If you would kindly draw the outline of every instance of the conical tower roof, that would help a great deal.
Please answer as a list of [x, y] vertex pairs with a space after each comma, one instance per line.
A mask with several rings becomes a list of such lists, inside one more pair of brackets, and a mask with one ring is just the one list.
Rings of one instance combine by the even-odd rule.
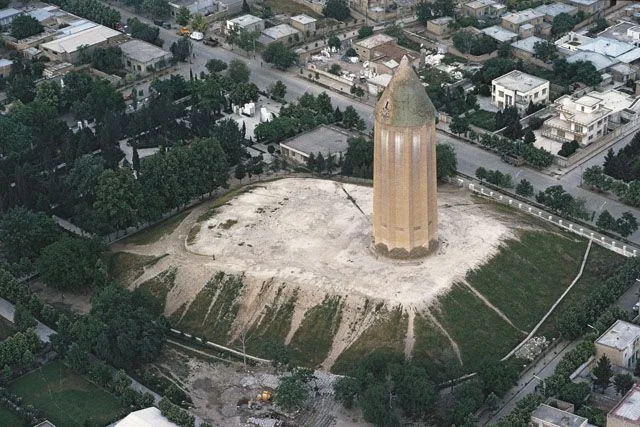
[[409, 62], [408, 58], [404, 55], [397, 70], [376, 106], [375, 113], [376, 121], [390, 126], [407, 127], [420, 126], [435, 120], [436, 111], [424, 88]]

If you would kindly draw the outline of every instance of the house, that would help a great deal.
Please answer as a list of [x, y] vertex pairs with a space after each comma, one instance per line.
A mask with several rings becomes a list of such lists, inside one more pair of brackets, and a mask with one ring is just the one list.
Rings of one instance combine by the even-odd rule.
[[562, 13], [565, 13], [574, 16], [578, 13], [578, 8], [569, 4], [556, 2], [556, 3], [541, 5], [533, 9], [544, 16], [544, 20], [552, 24], [554, 18]]
[[566, 58], [568, 63], [573, 63], [582, 61], [585, 62], [590, 62], [593, 64], [597, 71], [606, 71], [618, 62], [606, 56], [599, 53], [593, 52], [578, 52]]
[[237, 31], [244, 30], [249, 32], [256, 31], [262, 32], [265, 28], [265, 24], [263, 19], [257, 17], [252, 15], [246, 14], [226, 21], [226, 26], [227, 32], [232, 31]]
[[56, 15], [59, 10], [59, 6], [51, 5], [45, 7], [29, 10], [26, 13], [35, 19], [39, 22], [44, 25], [50, 24], [54, 24]]
[[409, 50], [397, 45], [395, 44], [387, 44], [379, 46], [373, 51], [370, 62], [370, 69], [379, 74], [394, 74], [403, 57], [406, 56], [412, 64], [418, 60], [419, 60], [419, 55], [414, 51]]
[[521, 35], [521, 27], [523, 27], [523, 34], [527, 34], [533, 30], [533, 32], [537, 32], [544, 19], [544, 15], [532, 9], [526, 9], [519, 12], [513, 12], [503, 15], [501, 19], [501, 26], [505, 29], [518, 34], [522, 37], [527, 37], [533, 34], [526, 35]]
[[377, 96], [378, 94], [383, 92], [390, 82], [393, 76], [390, 74], [379, 74], [374, 77], [367, 80], [367, 88], [370, 94]]
[[353, 47], [361, 60], [364, 61], [369, 61], [373, 59], [373, 52], [378, 48], [385, 45], [390, 45], [396, 43], [396, 39], [383, 33], [379, 33], [354, 43]]
[[163, 50], [157, 46], [141, 40], [134, 39], [119, 45], [123, 56], [122, 61], [127, 71], [139, 76], [143, 76], [165, 67], [169, 65], [172, 58], [172, 54]]
[[[596, 352], [595, 356], [596, 360], [600, 359], [605, 354], [610, 361], [612, 365], [633, 370], [640, 354], [640, 326], [624, 321], [618, 320], [595, 341]], [[590, 102], [597, 106], [601, 106], [604, 103], [595, 100]], [[612, 111], [606, 115], [612, 114], [614, 108], [610, 106], [609, 109], [605, 108], [605, 115], [607, 109]]]
[[61, 30], [64, 36], [40, 45], [42, 52], [53, 61], [77, 63], [81, 48], [87, 52], [91, 52], [94, 48], [115, 45], [127, 38], [126, 34], [98, 24], [90, 23], [93, 25], [81, 26], [78, 31], [74, 31], [68, 35], [64, 35], [67, 28]]
[[572, 52], [577, 52], [582, 45], [591, 43], [594, 39], [590, 37], [572, 32], [569, 33], [561, 37], [554, 42], [560, 52], [566, 55]]
[[590, 15], [595, 14], [609, 7], [611, 3], [611, 0], [564, 0], [568, 3], [576, 7], [580, 11], [584, 12], [586, 15]]
[[476, 0], [464, 4], [462, 7], [462, 16], [472, 17], [478, 19], [499, 17], [506, 12], [506, 6], [493, 0]]
[[640, 387], [637, 385], [631, 389], [622, 399], [607, 415], [606, 427], [629, 427], [640, 426]]
[[340, 129], [325, 125], [323, 125], [315, 129], [301, 134], [280, 143], [281, 154], [287, 159], [293, 162], [301, 164], [306, 164], [307, 160], [312, 154], [316, 157], [320, 154], [326, 159], [331, 155], [335, 156], [336, 163], [345, 155], [348, 145], [347, 140], [355, 135]]
[[150, 407], [148, 408], [132, 412], [121, 420], [115, 423], [115, 427], [177, 427], [177, 425], [170, 421], [162, 415], [159, 409], [155, 407]]
[[455, 20], [451, 17], [441, 17], [427, 21], [427, 31], [440, 36], [450, 34], [451, 32], [451, 28], [450, 24]]
[[593, 427], [588, 423], [588, 419], [574, 414], [570, 412], [562, 410], [546, 404], [542, 404], [531, 414], [531, 421], [529, 425], [533, 427]]
[[0, 27], [6, 27], [10, 25], [14, 18], [21, 14], [22, 12], [16, 9], [12, 8], [7, 8], [0, 10]]
[[549, 81], [522, 72], [517, 70], [514, 70], [492, 81], [492, 104], [501, 109], [511, 106], [517, 108], [521, 114], [525, 112], [530, 102], [538, 104], [545, 104], [549, 99]]
[[536, 43], [546, 43], [546, 41], [536, 36], [532, 36], [527, 38], [511, 43], [512, 49], [512, 54], [516, 57], [527, 60], [535, 56], [535, 47]]
[[225, 13], [228, 15], [234, 15], [238, 14], [242, 12], [242, 8], [243, 0], [217, 0], [217, 11], [221, 13]]
[[0, 78], [6, 78], [10, 74], [13, 61], [5, 59], [0, 59]]
[[510, 43], [514, 41], [518, 38], [518, 34], [507, 30], [499, 26], [490, 26], [492, 27], [485, 28], [481, 30], [483, 33], [494, 39], [500, 43], [508, 42]]
[[300, 41], [300, 32], [288, 24], [280, 24], [263, 30], [261, 36], [257, 39], [262, 45], [266, 46], [274, 42], [282, 42], [286, 45], [291, 45]]
[[314, 35], [316, 31], [316, 25], [317, 21], [316, 19], [304, 14], [300, 14], [290, 18], [290, 22], [291, 26], [300, 32], [308, 37]]
[[213, 12], [217, 10], [218, 8], [214, 0], [172, 0], [168, 2], [171, 9], [171, 13], [174, 18], [177, 14], [180, 8], [184, 7], [188, 9], [191, 14], [208, 14]]
[[[636, 46], [640, 45], [640, 27], [636, 22], [621, 21], [616, 24], [609, 27], [598, 34], [599, 37], [605, 37], [611, 39], [615, 39], [619, 41], [635, 45]], [[640, 6], [640, 4], [636, 6]]]
[[629, 64], [621, 63], [614, 65], [610, 68], [609, 72], [612, 76], [614, 81], [625, 83], [630, 80], [633, 81], [637, 79], [637, 73], [636, 69], [628, 65]]
[[[598, 92], [594, 91], [577, 98], [565, 95], [555, 100], [554, 105], [556, 116], [545, 121], [541, 130], [543, 136], [562, 142], [570, 142], [574, 140], [584, 147], [595, 141], [609, 132], [609, 127], [620, 123], [622, 118], [629, 119], [635, 112], [627, 110], [637, 98], [615, 90], [610, 90], [605, 92]], [[635, 364], [637, 348], [637, 342], [628, 338], [636, 334], [640, 334], [640, 327], [624, 322], [618, 321], [596, 341], [596, 358], [606, 353], [614, 365], [625, 366], [631, 363]], [[630, 346], [620, 349], [624, 342]]]

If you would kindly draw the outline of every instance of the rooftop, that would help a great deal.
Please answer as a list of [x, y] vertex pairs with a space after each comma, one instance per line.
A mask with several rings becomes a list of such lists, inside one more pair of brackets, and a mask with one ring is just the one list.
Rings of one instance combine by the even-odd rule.
[[624, 63], [620, 63], [611, 67], [611, 70], [615, 71], [622, 75], [630, 75], [635, 73], [635, 69]]
[[577, 13], [577, 8], [573, 6], [563, 3], [554, 3], [546, 5], [541, 5], [535, 8], [534, 10], [542, 14], [547, 16], [554, 17], [562, 13], [569, 13], [567, 14]]
[[483, 33], [501, 42], [510, 41], [518, 37], [518, 35], [499, 26], [492, 26], [482, 30]]
[[12, 62], [14, 61], [2, 58], [0, 60], [0, 67], [5, 67], [10, 66], [14, 63]]
[[345, 153], [348, 145], [347, 140], [354, 135], [330, 126], [323, 125], [315, 129], [282, 142], [281, 145], [288, 147], [292, 149], [307, 154], [316, 153], [322, 153], [325, 157], [331, 153]]
[[2, 19], [10, 17], [17, 15], [21, 13], [22, 12], [18, 10], [13, 8], [8, 8], [0, 10], [0, 19]]
[[469, 8], [476, 9], [488, 6], [495, 4], [495, 0], [476, 0], [465, 4], [464, 6]]
[[520, 92], [527, 92], [538, 87], [549, 83], [548, 81], [522, 72], [517, 70], [515, 70], [493, 80], [492, 83], [497, 84], [509, 90]]
[[596, 52], [614, 58], [634, 49], [634, 45], [614, 39], [603, 37], [596, 37], [592, 42], [585, 43], [578, 47], [579, 50]]
[[121, 33], [117, 31], [101, 25], [96, 25], [96, 26], [74, 34], [62, 37], [58, 39], [42, 44], [40, 48], [49, 50], [58, 53], [64, 53], [62, 52], [72, 53], [78, 50], [81, 46], [86, 45], [91, 46], [106, 41], [111, 38], [121, 35]]
[[394, 42], [396, 39], [388, 35], [381, 33], [379, 33], [359, 41], [355, 43], [357, 45], [367, 49], [372, 49], [376, 47], [387, 43]]
[[620, 41], [632, 43], [633, 39], [627, 31], [637, 31], [638, 27], [638, 24], [626, 21], [622, 21], [618, 23], [607, 28], [599, 33], [598, 32], [598, 36], [600, 36], [619, 40]]
[[582, 427], [587, 425], [588, 419], [553, 407], [542, 403], [532, 414], [531, 417], [558, 427]]
[[115, 424], [115, 427], [177, 427], [177, 425], [169, 421], [163, 416], [158, 408], [154, 407], [150, 407], [148, 408], [132, 412], [124, 418]]
[[533, 9], [528, 9], [518, 12], [514, 12], [508, 13], [502, 16], [502, 19], [515, 24], [522, 24], [527, 22], [533, 19], [539, 18], [544, 16], [543, 14]]
[[299, 23], [304, 25], [312, 23], [318, 21], [314, 18], [304, 14], [302, 14], [291, 17], [291, 20]]
[[598, 72], [609, 67], [617, 63], [617, 61], [610, 58], [604, 55], [594, 52], [579, 52], [570, 56], [566, 59], [568, 63], [572, 63], [576, 62], [581, 61], [591, 62]]
[[429, 21], [437, 25], [445, 25], [455, 20], [451, 17], [446, 16], [448, 17], [442, 17], [433, 19]]
[[133, 39], [119, 45], [120, 48], [125, 56], [135, 59], [137, 61], [144, 63], [151, 62], [162, 58], [169, 54], [169, 53], [155, 45], [141, 40]]
[[577, 4], [586, 5], [592, 5], [596, 3], [601, 0], [569, 0], [569, 2]]
[[[640, 326], [624, 321], [618, 320], [604, 333], [597, 339], [595, 343], [605, 346], [615, 348], [619, 350], [623, 350], [631, 344], [637, 339], [640, 338]], [[623, 107], [619, 109], [626, 108], [627, 107]]]
[[640, 425], [640, 387], [636, 385], [635, 387], [630, 390], [618, 404], [610, 411], [608, 415], [620, 419], [627, 421], [635, 425]]
[[277, 40], [290, 36], [292, 36], [295, 34], [299, 34], [299, 31], [287, 24], [281, 24], [276, 26], [263, 30], [262, 34], [272, 39]]
[[534, 36], [530, 36], [530, 37], [517, 41], [511, 44], [512, 47], [518, 49], [525, 51], [532, 54], [535, 53], [534, 47], [536, 43], [541, 42], [545, 42], [544, 40], [538, 37]]
[[370, 79], [368, 79], [368, 82], [375, 85], [384, 87], [386, 88], [390, 82], [393, 76], [389, 74], [378, 74], [378, 75]]
[[624, 63], [631, 63], [635, 61], [640, 58], [640, 48], [635, 48], [615, 58], [617, 60]]
[[28, 11], [27, 13], [32, 17], [40, 22], [44, 21], [54, 16], [53, 12], [58, 10], [57, 6], [51, 5], [53, 6], [49, 6]]
[[246, 14], [227, 21], [228, 23], [230, 22], [239, 27], [245, 27], [249, 25], [255, 24], [262, 21], [262, 19], [258, 17], [248, 14]]

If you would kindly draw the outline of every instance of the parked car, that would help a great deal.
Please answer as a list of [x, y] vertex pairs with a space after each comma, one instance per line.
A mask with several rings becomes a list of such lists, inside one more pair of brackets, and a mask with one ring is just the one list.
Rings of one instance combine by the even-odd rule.
[[210, 36], [210, 37], [204, 39], [203, 42], [204, 44], [209, 46], [216, 47], [220, 45], [219, 41], [215, 38]]
[[195, 31], [191, 33], [190, 38], [195, 41], [202, 41], [204, 38], [204, 33]]

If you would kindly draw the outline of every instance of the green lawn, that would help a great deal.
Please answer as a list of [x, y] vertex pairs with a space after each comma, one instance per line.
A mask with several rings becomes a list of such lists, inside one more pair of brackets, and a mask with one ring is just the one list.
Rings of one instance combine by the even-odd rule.
[[447, 380], [447, 375], [453, 371], [457, 374], [460, 366], [456, 355], [449, 340], [435, 324], [428, 317], [421, 314], [416, 314], [414, 321], [414, 334], [413, 361], [419, 365], [424, 367], [431, 378], [441, 381]]
[[41, 410], [50, 421], [59, 426], [70, 427], [83, 427], [87, 420], [93, 425], [104, 426], [115, 420], [118, 416], [122, 416], [128, 412], [120, 403], [116, 397], [101, 389], [72, 372], [59, 361], [55, 361], [18, 379], [8, 387], [10, 391], [22, 397], [27, 404], [31, 404]]
[[172, 233], [186, 217], [191, 211], [184, 211], [159, 223], [122, 241], [123, 243], [128, 244], [142, 245], [154, 243], [164, 236]]
[[6, 426], [17, 427], [26, 425], [23, 419], [18, 416], [5, 407], [0, 406], [0, 426]]
[[488, 263], [467, 274], [467, 282], [504, 313], [518, 328], [529, 331], [538, 323], [540, 319], [569, 285], [578, 273], [587, 245], [584, 240], [579, 240], [571, 235], [533, 231], [522, 231], [519, 240], [512, 240], [505, 243], [498, 254]]
[[146, 256], [134, 254], [126, 252], [108, 252], [106, 256], [105, 262], [107, 266], [107, 270], [110, 278], [119, 282], [124, 286], [128, 286], [144, 273], [144, 267], [153, 263], [156, 259], [151, 256]]
[[478, 127], [491, 131], [497, 130], [495, 120], [496, 113], [483, 110], [473, 110], [466, 113], [470, 123]]

